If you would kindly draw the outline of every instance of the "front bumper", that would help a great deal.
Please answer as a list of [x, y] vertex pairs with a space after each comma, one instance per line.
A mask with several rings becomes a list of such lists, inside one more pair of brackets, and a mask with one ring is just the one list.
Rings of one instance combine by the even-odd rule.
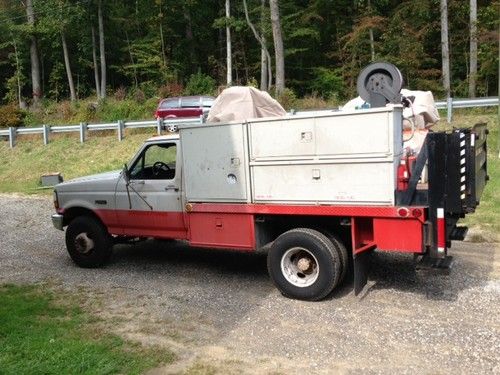
[[53, 225], [56, 229], [63, 230], [63, 219], [64, 219], [63, 215], [57, 214], [58, 213], [51, 215]]

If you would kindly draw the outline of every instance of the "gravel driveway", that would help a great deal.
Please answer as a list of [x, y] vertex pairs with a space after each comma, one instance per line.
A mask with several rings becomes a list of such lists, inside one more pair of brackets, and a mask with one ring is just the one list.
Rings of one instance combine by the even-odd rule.
[[87, 308], [109, 321], [109, 328], [125, 337], [140, 341], [147, 345], [164, 345], [176, 352], [180, 358], [172, 367], [155, 369], [152, 373], [279, 373], [294, 374], [369, 373], [458, 374], [500, 373], [500, 247], [496, 244], [454, 243], [455, 266], [449, 276], [413, 272], [411, 256], [379, 253], [375, 255], [369, 284], [361, 297], [355, 297], [349, 286], [343, 287], [326, 301], [310, 303], [285, 299], [273, 287], [267, 275], [264, 256], [188, 248], [184, 243], [147, 241], [139, 244], [116, 246], [111, 264], [103, 269], [80, 269], [73, 265], [64, 247], [64, 233], [53, 229], [49, 217], [53, 210], [50, 198], [34, 198], [0, 195], [0, 226], [3, 232], [0, 254], [0, 282], [42, 282], [85, 295]]

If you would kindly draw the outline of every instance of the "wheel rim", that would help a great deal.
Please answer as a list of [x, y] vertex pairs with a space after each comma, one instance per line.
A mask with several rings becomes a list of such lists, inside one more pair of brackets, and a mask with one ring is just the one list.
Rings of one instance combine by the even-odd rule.
[[295, 247], [286, 251], [281, 260], [281, 271], [286, 280], [293, 285], [299, 287], [308, 287], [315, 283], [319, 275], [319, 265], [315, 256], [307, 249], [300, 247]]
[[83, 254], [87, 254], [88, 253], [92, 250], [94, 249], [94, 241], [90, 238], [86, 232], [82, 232], [84, 233], [81, 233], [75, 237], [75, 247], [77, 251]]

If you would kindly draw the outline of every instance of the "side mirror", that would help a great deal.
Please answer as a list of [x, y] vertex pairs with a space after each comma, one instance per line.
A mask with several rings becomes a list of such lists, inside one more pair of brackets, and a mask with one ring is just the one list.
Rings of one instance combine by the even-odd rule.
[[129, 183], [130, 179], [130, 173], [128, 169], [127, 164], [124, 164], [123, 170], [122, 171], [122, 175], [127, 185]]

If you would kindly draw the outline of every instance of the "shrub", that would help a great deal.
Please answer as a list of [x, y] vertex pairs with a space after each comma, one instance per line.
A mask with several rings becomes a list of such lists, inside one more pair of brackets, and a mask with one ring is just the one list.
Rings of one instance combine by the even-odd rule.
[[115, 91], [114, 96], [115, 100], [119, 101], [123, 101], [126, 97], [127, 95], [127, 91], [125, 87], [123, 86], [121, 86]]
[[285, 88], [283, 92], [279, 95], [276, 96], [276, 100], [282, 105], [285, 110], [289, 110], [294, 108], [297, 104], [297, 97], [295, 93], [292, 89], [286, 88]]
[[184, 90], [184, 86], [180, 83], [173, 81], [161, 86], [158, 91], [158, 95], [162, 98], [171, 97], [181, 96], [183, 94]]
[[187, 95], [202, 95], [204, 94], [209, 95], [213, 95], [215, 91], [216, 87], [216, 82], [213, 78], [198, 71], [196, 74], [191, 75], [186, 86], [185, 93]]
[[311, 82], [310, 87], [313, 91], [318, 92], [322, 97], [327, 99], [333, 96], [342, 96], [344, 92], [344, 83], [342, 75], [340, 69], [330, 69], [322, 67], [314, 69], [315, 77]]
[[145, 95], [143, 91], [140, 89], [136, 89], [134, 93], [134, 100], [139, 103], [141, 104], [144, 103], [145, 99]]
[[13, 127], [18, 127], [24, 125], [25, 112], [21, 110], [16, 106], [11, 104], [12, 105], [8, 105], [0, 106], [0, 128]]

